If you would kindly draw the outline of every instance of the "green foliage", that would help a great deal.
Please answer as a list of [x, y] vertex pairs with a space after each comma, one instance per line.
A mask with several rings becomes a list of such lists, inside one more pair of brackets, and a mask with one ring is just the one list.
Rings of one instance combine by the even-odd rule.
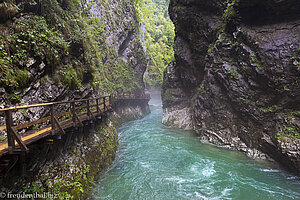
[[39, 124], [36, 124], [33, 128], [33, 130], [39, 130]]
[[278, 140], [283, 141], [285, 140], [285, 135], [283, 131], [278, 131], [280, 132], [277, 132], [276, 136]]
[[32, 193], [30, 194], [36, 193], [40, 194], [44, 192], [44, 188], [40, 187], [38, 183], [37, 182], [33, 182], [29, 185], [27, 185], [27, 186], [24, 190], [25, 193]]
[[250, 58], [253, 63], [257, 63], [258, 61], [256, 55], [252, 54], [250, 54]]
[[153, 0], [147, 0], [141, 1], [139, 1], [139, 10], [142, 15], [142, 22], [141, 24], [142, 28], [145, 27], [145, 32], [143, 36], [145, 41], [146, 50], [150, 61], [145, 77], [145, 82], [148, 87], [154, 87], [162, 85], [163, 77], [163, 72], [168, 65], [174, 60], [174, 52], [173, 48], [175, 35], [174, 26], [169, 17], [168, 12], [168, 7], [169, 1]]
[[199, 88], [197, 88], [198, 91], [201, 95], [204, 91], [204, 88], [202, 84]]
[[[83, 165], [83, 168], [80, 170], [78, 170], [78, 173], [73, 173], [72, 176], [73, 179], [69, 179], [72, 177], [65, 177], [57, 176], [53, 179], [49, 179], [45, 181], [47, 181], [47, 187], [42, 187], [40, 183], [35, 182], [30, 183], [32, 184], [27, 185], [24, 191], [27, 193], [37, 193], [42, 195], [45, 191], [46, 191], [54, 195], [59, 197], [59, 199], [80, 199], [84, 193], [86, 188], [84, 188], [85, 184], [87, 180], [87, 175], [89, 172], [90, 166], [88, 165]], [[56, 167], [52, 169], [51, 168], [51, 173], [58, 173], [58, 168]], [[69, 163], [67, 163], [62, 167], [68, 168], [70, 167]]]
[[143, 7], [144, 0], [133, 0], [134, 6], [134, 10], [136, 18], [138, 23], [136, 24], [136, 28], [139, 28], [142, 22], [143, 17], [143, 13], [142, 10], [144, 10]]
[[53, 70], [60, 65], [63, 56], [68, 55], [67, 43], [64, 39], [64, 37], [61, 32], [49, 27], [44, 17], [37, 16], [30, 18], [16, 21], [16, 29], [12, 34], [6, 35], [0, 35], [0, 65], [1, 63], [0, 71], [0, 84], [5, 86], [7, 90], [13, 94], [13, 90], [22, 89], [28, 86], [29, 82], [29, 74], [27, 64], [29, 58], [36, 58], [44, 61], [49, 71]]
[[235, 24], [236, 20], [236, 14], [237, 16], [236, 7], [239, 3], [239, 0], [233, 0], [229, 3], [228, 3], [227, 7], [223, 14], [224, 21], [225, 23], [223, 24], [224, 28], [229, 29], [232, 24]]
[[60, 71], [61, 74], [63, 78], [64, 83], [74, 88], [82, 86], [81, 85], [81, 81], [83, 77], [82, 77], [83, 75], [81, 70], [83, 69], [81, 68], [73, 69], [75, 68], [71, 65], [65, 65]]
[[290, 90], [287, 85], [284, 85], [283, 87], [285, 91], [290, 91]]
[[265, 108], [260, 108], [260, 111], [264, 113], [267, 113], [274, 112], [277, 107], [277, 105], [275, 105]]
[[46, 21], [43, 17], [35, 16], [27, 20], [23, 20], [17, 21], [17, 26], [23, 27], [21, 28], [25, 30], [18, 32], [12, 35], [8, 38], [8, 42], [11, 44], [10, 49], [12, 53], [12, 57], [13, 63], [17, 64], [18, 62], [23, 61], [29, 56], [39, 56], [44, 59], [45, 59], [47, 66], [55, 68], [59, 64], [61, 60], [61, 56], [68, 55], [67, 47], [67, 43], [64, 39], [64, 37], [60, 31], [54, 29], [49, 27]]
[[231, 68], [227, 70], [229, 74], [231, 77], [232, 78], [233, 78], [237, 79], [238, 77], [238, 72]]
[[[107, 46], [106, 39], [107, 35], [104, 20], [97, 17], [90, 17], [88, 11], [97, 4], [101, 4], [106, 7], [108, 2], [104, 1], [96, 2], [91, 1], [83, 4], [80, 0], [66, 0], [68, 11], [61, 8], [59, 4], [49, 0], [43, 0], [49, 6], [54, 7], [55, 12], [50, 12], [45, 14], [51, 23], [55, 24], [55, 26], [63, 31], [68, 39], [69, 38], [75, 44], [83, 48], [84, 57], [80, 60], [75, 58], [72, 66], [68, 65], [62, 68], [59, 73], [62, 78], [63, 82], [72, 87], [80, 87], [84, 78], [89, 77], [92, 86], [102, 92], [112, 93], [117, 90], [129, 91], [130, 92], [138, 89], [141, 87], [141, 83], [138, 79], [139, 75], [133, 70], [133, 66], [120, 60], [117, 51], [113, 48]], [[110, 18], [110, 12], [106, 12], [107, 15], [105, 20], [110, 20], [113, 25], [115, 25], [114, 19]], [[116, 8], [114, 9], [121, 15], [120, 11]]]
[[[94, 79], [94, 88], [103, 88], [104, 91], [119, 91], [130, 92], [141, 88], [139, 77], [139, 76], [136, 71], [132, 70], [134, 69], [123, 61], [118, 61], [120, 62], [111, 62], [107, 63], [99, 70], [95, 71], [94, 75], [93, 73]], [[106, 67], [109, 66], [111, 67]]]
[[281, 141], [285, 141], [285, 137], [287, 137], [293, 139], [300, 139], [300, 134], [299, 130], [297, 130], [294, 126], [290, 125], [288, 125], [284, 127], [283, 131], [276, 132], [278, 133], [276, 134], [277, 138]]
[[[117, 51], [113, 48], [109, 47], [106, 41], [107, 33], [107, 29], [105, 24], [111, 24], [115, 27], [117, 27], [115, 20], [106, 16], [99, 18], [90, 16], [89, 10], [97, 4], [100, 6], [108, 7], [106, 0], [96, 1], [66, 0], [64, 1], [40, 0], [42, 12], [41, 16], [30, 15], [13, 21], [11, 26], [12, 31], [0, 32], [0, 84], [4, 86], [10, 97], [15, 103], [22, 98], [22, 90], [26, 88], [37, 77], [32, 77], [31, 70], [31, 66], [37, 69], [37, 66], [31, 65], [35, 62], [45, 64], [43, 76], [57, 84], [63, 84], [75, 89], [83, 85], [83, 81], [90, 84], [103, 93], [112, 93], [116, 90], [133, 91], [139, 89], [141, 86], [140, 74], [135, 73], [133, 63], [124, 63], [119, 57]], [[120, 19], [124, 14], [120, 8], [108, 8], [114, 9]], [[134, 1], [136, 5], [141, 5], [142, 1]]]
[[246, 99], [246, 101], [245, 101], [247, 105], [255, 105], [257, 103], [255, 102], [250, 99]]
[[[24, 190], [27, 193], [35, 193], [42, 194], [45, 192], [51, 194], [60, 199], [86, 199], [94, 184], [94, 179], [102, 169], [110, 165], [115, 157], [115, 153], [117, 150], [118, 144], [118, 140], [115, 127], [111, 125], [111, 121], [107, 120], [104, 123], [97, 127], [97, 136], [80, 142], [81, 145], [88, 146], [93, 150], [85, 152], [85, 156], [78, 156], [78, 152], [81, 152], [80, 147], [75, 144], [68, 149], [68, 156], [74, 159], [69, 159], [62, 164], [49, 168], [46, 175], [42, 175], [38, 180], [27, 185]], [[57, 199], [55, 198], [47, 198], [50, 199]]]

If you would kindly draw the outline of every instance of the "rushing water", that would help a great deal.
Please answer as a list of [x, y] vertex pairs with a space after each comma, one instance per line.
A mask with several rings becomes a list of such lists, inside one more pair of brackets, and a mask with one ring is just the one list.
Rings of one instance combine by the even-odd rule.
[[120, 144], [116, 159], [113, 165], [103, 173], [95, 186], [93, 194], [93, 199], [121, 200], [132, 199], [159, 199], [164, 200], [187, 199], [223, 199], [260, 200], [273, 199], [275, 200], [300, 199], [300, 179], [269, 164], [252, 160], [237, 152], [227, 150], [203, 143], [191, 133], [167, 128], [161, 124], [162, 112], [161, 100], [155, 99], [150, 101], [151, 110], [151, 114], [140, 120], [128, 123], [122, 126], [119, 130], [119, 138]]

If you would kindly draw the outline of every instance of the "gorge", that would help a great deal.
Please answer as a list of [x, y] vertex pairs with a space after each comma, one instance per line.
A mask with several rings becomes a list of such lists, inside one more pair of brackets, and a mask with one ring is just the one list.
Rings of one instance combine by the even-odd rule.
[[[112, 99], [109, 111], [96, 120], [88, 119], [85, 125], [77, 128], [72, 106], [58, 105], [53, 112], [65, 112], [68, 117], [73, 118], [74, 127], [64, 135], [50, 135], [29, 145], [29, 152], [24, 152], [18, 147], [4, 156], [0, 155], [0, 195], [28, 193], [48, 193], [57, 195], [59, 199], [258, 199], [300, 199], [300, 49], [300, 0], [116, 0], [0, 0], [0, 108], [52, 102], [61, 102], [102, 97], [124, 97]], [[51, 116], [54, 109], [46, 107], [32, 107], [13, 112], [11, 130], [7, 126], [7, 112], [0, 112], [0, 145], [8, 142], [8, 132], [23, 124]], [[50, 125], [54, 118], [46, 122], [34, 124], [17, 132], [22, 140], [26, 131], [37, 132]], [[152, 98], [149, 106], [148, 99], [130, 98], [143, 96], [151, 90]], [[89, 107], [78, 104], [83, 109], [77, 114], [89, 113]], [[58, 121], [64, 121], [66, 116], [59, 116]], [[152, 90], [161, 87], [161, 92]], [[27, 167], [20, 165], [25, 162]]]
[[198, 137], [192, 132], [175, 129], [170, 128], [161, 124], [162, 116], [162, 106], [160, 98], [160, 93], [152, 93], [150, 103], [151, 113], [142, 119], [127, 123], [123, 125], [117, 130], [119, 135], [119, 148], [114, 163], [101, 173], [99, 180], [97, 180], [93, 192], [92, 199], [100, 199], [104, 200], [117, 199], [170, 199], [174, 200], [191, 199], [265, 199], [284, 200], [300, 198], [300, 178], [284, 171], [277, 165], [262, 161], [255, 161], [247, 157], [240, 152], [232, 151], [209, 144]]

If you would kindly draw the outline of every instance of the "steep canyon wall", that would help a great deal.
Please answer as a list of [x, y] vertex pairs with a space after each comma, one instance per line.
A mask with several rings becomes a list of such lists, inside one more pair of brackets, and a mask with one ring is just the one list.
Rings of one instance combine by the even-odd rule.
[[192, 129], [203, 139], [230, 148], [239, 150], [254, 158], [260, 157], [278, 161], [283, 166], [299, 174], [300, 170], [300, 59], [299, 33], [300, 29], [300, 2], [296, 0], [285, 0], [281, 1], [269, 0], [264, 1], [254, 0], [236, 0], [232, 1], [218, 0], [207, 1], [201, 0], [171, 0], [169, 10], [170, 15], [175, 25], [176, 36], [175, 41], [175, 62], [170, 65], [165, 72], [162, 95], [164, 112], [163, 123], [179, 128]]
[[[0, 106], [20, 105], [54, 101], [69, 100], [111, 94], [117, 91], [134, 92], [138, 91], [143, 92], [144, 87], [143, 78], [147, 63], [145, 54], [140, 41], [139, 32], [139, 25], [133, 2], [128, 0], [114, 1], [110, 0], [100, 1], [62, 0], [27, 0], [23, 1], [17, 0], [1, 0], [0, 5], [0, 78]], [[39, 118], [47, 115], [49, 111], [44, 109], [29, 109], [18, 115], [18, 121]], [[62, 110], [67, 108], [58, 108]]]

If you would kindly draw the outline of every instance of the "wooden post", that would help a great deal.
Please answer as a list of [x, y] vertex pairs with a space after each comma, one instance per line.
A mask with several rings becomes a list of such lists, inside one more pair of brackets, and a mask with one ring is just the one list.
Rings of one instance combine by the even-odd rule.
[[91, 119], [90, 114], [90, 103], [88, 99], [87, 101], [87, 114], [89, 118], [89, 121]]
[[96, 119], [90, 109], [90, 103], [88, 99], [87, 102], [87, 113], [89, 120], [93, 120], [96, 121]]
[[8, 141], [8, 146], [10, 149], [8, 150], [12, 151], [15, 147], [15, 141], [12, 131], [13, 131], [12, 128], [13, 124], [12, 115], [12, 110], [7, 110], [6, 112], [5, 110], [6, 122], [7, 135]]
[[105, 102], [106, 97], [103, 97], [104, 110], [105, 113], [106, 110], [106, 100]]
[[19, 136], [13, 128], [12, 111], [13, 110], [4, 111], [6, 112], [6, 123], [7, 133], [8, 143], [9, 151], [12, 153], [15, 149], [15, 141], [16, 139], [19, 145], [22, 150], [23, 151], [28, 151], [28, 149], [25, 144], [24, 144]]
[[55, 115], [54, 104], [52, 104], [50, 108], [51, 109], [50, 113], [51, 111], [51, 119], [52, 131], [51, 129], [52, 135], [55, 135]]
[[99, 99], [96, 99], [97, 113], [101, 112], [100, 111], [99, 106]]
[[109, 106], [112, 107], [112, 95], [110, 95], [109, 98]]
[[71, 105], [72, 118], [73, 122], [73, 127], [76, 127], [77, 126], [76, 121], [76, 116], [74, 115], [76, 115], [75, 111], [76, 113], [75, 108], [75, 102], [72, 102]]

